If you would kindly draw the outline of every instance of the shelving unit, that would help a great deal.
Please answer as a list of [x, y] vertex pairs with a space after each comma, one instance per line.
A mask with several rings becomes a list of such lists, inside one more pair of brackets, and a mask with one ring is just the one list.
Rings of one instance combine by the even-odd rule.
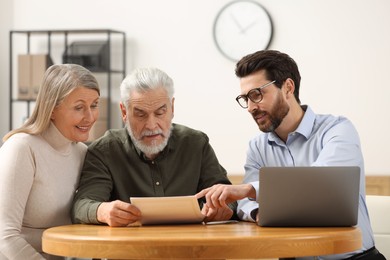
[[[72, 38], [80, 41], [104, 41], [108, 49], [108, 54], [106, 58], [106, 67], [102, 70], [90, 70], [97, 76], [102, 73], [107, 76], [107, 81], [105, 85], [99, 81], [101, 89], [106, 91], [107, 105], [107, 129], [111, 128], [111, 95], [114, 76], [119, 75], [121, 80], [125, 77], [126, 69], [126, 36], [125, 32], [108, 29], [80, 29], [76, 30], [14, 30], [10, 31], [9, 43], [10, 45], [10, 58], [9, 107], [9, 130], [13, 129], [14, 125], [13, 118], [14, 112], [14, 104], [22, 102], [26, 104], [26, 117], [30, 116], [31, 106], [36, 99], [22, 99], [15, 97], [16, 76], [15, 73], [16, 67], [14, 62], [17, 54], [33, 54], [38, 50], [42, 53], [42, 49], [46, 49], [45, 54], [52, 58], [53, 52], [57, 51], [58, 57], [58, 50], [62, 50], [61, 54], [66, 55]], [[32, 50], [32, 46], [33, 42], [38, 44], [37, 50]], [[113, 52], [117, 52], [116, 59], [115, 64], [113, 61]], [[119, 44], [120, 48], [114, 48], [112, 43]], [[53, 64], [62, 63], [62, 59], [56, 62], [53, 58]], [[20, 45], [24, 45], [24, 51], [20, 51]], [[25, 43], [21, 42], [20, 37], [25, 38]], [[18, 36], [18, 42], [14, 39]], [[19, 49], [18, 53], [14, 49]], [[44, 47], [41, 45], [47, 45]]]

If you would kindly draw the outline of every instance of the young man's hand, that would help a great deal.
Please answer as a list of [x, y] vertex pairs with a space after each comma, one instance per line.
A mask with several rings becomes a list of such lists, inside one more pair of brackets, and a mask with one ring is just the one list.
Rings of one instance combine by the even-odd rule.
[[201, 191], [195, 195], [197, 199], [205, 197], [208, 208], [220, 208], [227, 207], [227, 204], [249, 197], [250, 198], [256, 198], [256, 192], [251, 184], [228, 185], [222, 184], [217, 184], [212, 186]]

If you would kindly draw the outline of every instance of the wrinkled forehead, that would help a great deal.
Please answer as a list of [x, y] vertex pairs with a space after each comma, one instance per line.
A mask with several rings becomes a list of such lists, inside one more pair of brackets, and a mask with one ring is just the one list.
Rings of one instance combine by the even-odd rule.
[[138, 92], [134, 90], [131, 94], [129, 105], [130, 107], [139, 109], [147, 111], [148, 110], [154, 110], [159, 108], [165, 105], [168, 106], [171, 104], [168, 94], [166, 90], [162, 88], [158, 88], [151, 90]]

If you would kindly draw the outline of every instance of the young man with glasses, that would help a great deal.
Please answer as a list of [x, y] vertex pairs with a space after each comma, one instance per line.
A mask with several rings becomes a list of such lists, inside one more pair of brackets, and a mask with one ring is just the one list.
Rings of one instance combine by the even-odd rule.
[[358, 134], [354, 126], [347, 118], [339, 116], [315, 114], [309, 106], [301, 104], [299, 97], [300, 75], [297, 64], [287, 54], [272, 50], [264, 50], [245, 56], [237, 63], [235, 73], [240, 80], [241, 94], [235, 99], [242, 108], [247, 109], [257, 124], [262, 133], [250, 141], [245, 168], [244, 184], [238, 185], [215, 185], [200, 192], [197, 196], [206, 198], [208, 207], [212, 208], [225, 207], [227, 203], [238, 200], [237, 214], [242, 220], [255, 222], [258, 217], [257, 211], [259, 206], [257, 202], [259, 169], [264, 166], [332, 166], [355, 165], [360, 166], [361, 171], [360, 175], [359, 209], [358, 226], [362, 233], [362, 248], [354, 252], [338, 255], [322, 256], [318, 259], [385, 259], [374, 246], [374, 241], [365, 201], [364, 163]]

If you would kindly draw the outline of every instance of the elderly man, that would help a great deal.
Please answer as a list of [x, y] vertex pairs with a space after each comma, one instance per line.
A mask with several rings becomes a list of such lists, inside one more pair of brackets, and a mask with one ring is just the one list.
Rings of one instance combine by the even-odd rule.
[[[74, 223], [89, 223], [94, 224], [105, 223], [111, 226], [126, 226], [141, 219], [143, 213], [128, 201], [130, 197], [145, 197], [194, 195], [201, 190], [216, 184], [231, 184], [227, 177], [225, 169], [220, 165], [206, 134], [182, 125], [172, 123], [174, 112], [174, 89], [172, 79], [164, 72], [155, 68], [146, 68], [136, 70], [123, 81], [120, 88], [121, 92], [121, 100], [120, 107], [125, 128], [117, 130], [110, 130], [101, 138], [92, 143], [89, 147], [81, 174], [80, 183], [75, 195], [72, 213], [72, 219]], [[202, 212], [206, 217], [205, 221], [218, 220], [226, 220], [233, 217], [236, 203], [224, 207], [210, 210], [207, 206], [202, 207]]]

